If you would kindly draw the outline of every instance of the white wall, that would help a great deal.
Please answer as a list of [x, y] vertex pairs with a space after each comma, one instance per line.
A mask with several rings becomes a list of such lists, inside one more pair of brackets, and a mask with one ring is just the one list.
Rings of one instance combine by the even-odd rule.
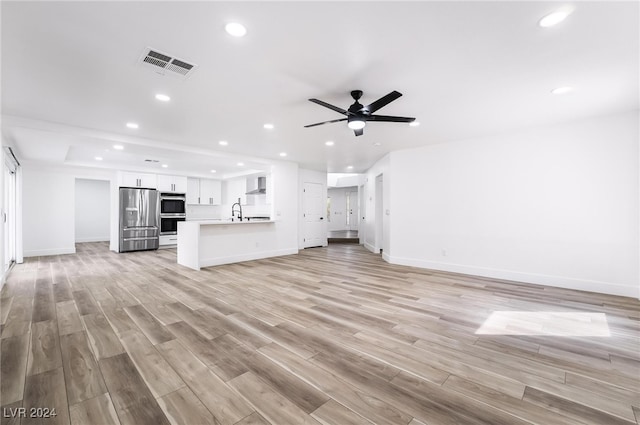
[[75, 253], [75, 179], [80, 178], [109, 180], [112, 195], [111, 206], [111, 250], [114, 243], [117, 251], [117, 214], [113, 217], [114, 205], [117, 211], [117, 198], [113, 200], [113, 195], [117, 190], [114, 171], [79, 167], [50, 166], [45, 164], [25, 161], [22, 168], [22, 188], [23, 248], [24, 256], [36, 256]]
[[[305, 233], [303, 228], [305, 221], [302, 216], [303, 212], [303, 208], [302, 204], [303, 200], [303, 191], [304, 183], [316, 183], [322, 185], [323, 200], [327, 198], [327, 173], [319, 171], [304, 169], [299, 169], [297, 182], [298, 186], [297, 192], [298, 206], [298, 213], [297, 217], [298, 223], [298, 245], [299, 249], [304, 249], [304, 237]], [[322, 232], [323, 238], [322, 246], [327, 246], [328, 243], [327, 238], [327, 223], [324, 219]]]
[[391, 228], [390, 261], [394, 263], [570, 288], [639, 297], [639, 192], [638, 112], [598, 118], [496, 136], [435, 145], [390, 153], [391, 185]]
[[298, 249], [298, 235], [299, 199], [298, 180], [299, 172], [297, 163], [283, 161], [272, 166], [271, 171], [271, 175], [272, 183], [267, 182], [267, 191], [272, 190], [273, 213], [272, 218], [276, 220], [276, 227], [277, 249], [281, 252], [297, 253]]
[[87, 242], [110, 241], [110, 182], [106, 180], [75, 179], [75, 242]]

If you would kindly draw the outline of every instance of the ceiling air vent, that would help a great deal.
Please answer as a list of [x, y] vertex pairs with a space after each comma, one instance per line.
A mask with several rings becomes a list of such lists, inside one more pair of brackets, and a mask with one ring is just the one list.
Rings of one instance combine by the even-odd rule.
[[162, 75], [172, 75], [184, 78], [189, 77], [198, 66], [185, 61], [150, 48], [146, 48], [140, 58], [140, 63], [144, 66], [149, 68]]

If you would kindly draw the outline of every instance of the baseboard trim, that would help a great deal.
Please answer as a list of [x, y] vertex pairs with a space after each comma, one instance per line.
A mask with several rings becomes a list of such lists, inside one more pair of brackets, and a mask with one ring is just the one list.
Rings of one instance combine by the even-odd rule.
[[379, 251], [374, 248], [376, 247], [366, 242], [364, 243], [364, 247], [368, 250], [373, 253], [379, 253]]
[[640, 287], [607, 282], [573, 278], [569, 277], [520, 272], [516, 271], [481, 267], [458, 264], [437, 262], [392, 256], [387, 256], [389, 263], [434, 270], [451, 272], [505, 280], [569, 289], [600, 293], [619, 296], [630, 297], [637, 299], [640, 297]]
[[75, 254], [76, 252], [75, 247], [73, 248], [60, 248], [48, 249], [38, 250], [24, 251], [23, 257], [27, 257], [48, 256], [54, 255]]
[[15, 265], [17, 263], [14, 261], [12, 261], [9, 267], [2, 275], [0, 279], [0, 291], [6, 282], [6, 279]]
[[199, 264], [200, 268], [213, 266], [227, 264], [243, 262], [274, 257], [297, 254], [299, 253], [298, 248], [291, 248], [289, 249], [284, 249], [272, 251], [266, 251], [249, 253], [225, 257], [219, 257], [200, 260]]
[[76, 240], [76, 243], [99, 242], [109, 242], [111, 238], [107, 237], [95, 237], [93, 238], [81, 238]]

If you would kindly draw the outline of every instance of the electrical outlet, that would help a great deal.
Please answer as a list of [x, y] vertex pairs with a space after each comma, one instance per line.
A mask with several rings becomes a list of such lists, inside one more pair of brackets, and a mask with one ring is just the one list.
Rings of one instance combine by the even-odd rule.
[[260, 242], [255, 242], [255, 247], [258, 248], [260, 247]]
[[442, 256], [447, 256], [447, 250], [443, 248], [442, 251]]

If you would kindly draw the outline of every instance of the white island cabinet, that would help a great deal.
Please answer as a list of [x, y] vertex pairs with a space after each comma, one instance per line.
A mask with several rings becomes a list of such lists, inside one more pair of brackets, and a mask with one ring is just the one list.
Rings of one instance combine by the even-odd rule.
[[200, 221], [185, 221], [178, 224], [177, 263], [198, 270], [202, 267], [233, 263], [298, 253], [297, 248], [282, 249], [279, 244], [280, 240], [277, 233], [277, 222], [273, 220], [232, 221], [220, 220], [204, 220]]

